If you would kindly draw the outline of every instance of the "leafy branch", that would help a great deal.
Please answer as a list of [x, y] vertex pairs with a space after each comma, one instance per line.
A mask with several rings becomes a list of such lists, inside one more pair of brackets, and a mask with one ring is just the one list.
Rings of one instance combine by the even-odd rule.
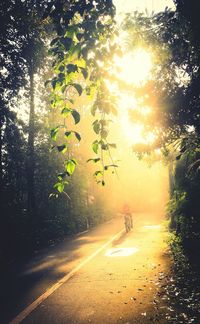
[[[81, 117], [75, 106], [77, 96], [81, 96], [85, 93], [89, 97], [92, 91], [96, 88], [96, 97], [98, 97], [98, 91], [101, 80], [105, 75], [107, 69], [112, 47], [109, 41], [114, 32], [114, 23], [113, 19], [115, 11], [112, 1], [107, 2], [103, 1], [89, 1], [87, 7], [79, 1], [78, 2], [56, 3], [52, 7], [50, 3], [45, 14], [45, 18], [50, 16], [54, 24], [58, 36], [52, 40], [49, 52], [54, 60], [53, 65], [54, 75], [51, 80], [46, 81], [46, 85], [51, 85], [52, 90], [51, 97], [51, 108], [60, 111], [64, 121], [62, 125], [58, 125], [51, 130], [51, 139], [58, 144], [53, 146], [64, 155], [67, 154], [66, 160], [64, 160], [64, 172], [58, 175], [58, 181], [54, 186], [59, 192], [63, 192], [65, 186], [75, 170], [77, 162], [69, 153], [69, 140], [73, 135], [79, 142], [82, 136], [75, 130], [68, 128], [69, 122], [67, 122], [71, 116], [76, 126], [80, 121]], [[102, 167], [101, 173], [103, 178], [102, 183], [104, 186], [104, 171], [111, 166], [104, 165], [104, 151], [108, 149], [109, 144], [104, 140], [107, 138], [108, 132], [104, 124], [106, 120], [102, 118], [93, 124], [94, 131], [100, 135], [100, 139], [92, 145], [94, 153], [97, 154], [100, 147], [101, 153], [99, 158], [91, 159], [96, 163], [101, 161]], [[106, 105], [102, 113], [109, 113]], [[100, 60], [103, 66], [99, 67]], [[96, 174], [100, 174], [99, 170]]]

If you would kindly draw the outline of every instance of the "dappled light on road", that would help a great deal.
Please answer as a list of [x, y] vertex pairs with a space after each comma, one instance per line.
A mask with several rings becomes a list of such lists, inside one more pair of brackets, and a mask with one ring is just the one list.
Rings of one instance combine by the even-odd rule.
[[[160, 277], [164, 278], [163, 273], [168, 271], [168, 260], [163, 253], [166, 249], [166, 232], [161, 219], [161, 214], [134, 213], [133, 230], [126, 234], [123, 228], [123, 218], [119, 216], [89, 232], [85, 232], [71, 240], [67, 240], [52, 248], [46, 253], [36, 256], [23, 272], [21, 279], [32, 282], [29, 293], [34, 295], [36, 299], [16, 317], [12, 323], [19, 323], [25, 317], [27, 323], [36, 323], [40, 318], [40, 323], [69, 323], [73, 322], [80, 323], [90, 322], [97, 323], [118, 323], [121, 317], [127, 323], [133, 318], [141, 321], [145, 313], [149, 317], [156, 318], [157, 309], [154, 309], [154, 301], [160, 294], [158, 289], [162, 284]], [[162, 309], [159, 313], [160, 318], [164, 317]], [[107, 309], [107, 314], [102, 310]]]

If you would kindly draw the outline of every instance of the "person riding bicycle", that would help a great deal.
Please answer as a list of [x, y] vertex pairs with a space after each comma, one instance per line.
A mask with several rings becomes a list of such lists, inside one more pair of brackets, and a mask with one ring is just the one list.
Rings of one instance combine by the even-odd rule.
[[129, 232], [131, 230], [131, 226], [130, 219], [129, 215], [125, 214], [124, 217], [124, 221], [126, 232]]
[[133, 224], [132, 215], [130, 211], [129, 205], [128, 204], [124, 204], [123, 209], [124, 221], [126, 232], [128, 232], [133, 228]]

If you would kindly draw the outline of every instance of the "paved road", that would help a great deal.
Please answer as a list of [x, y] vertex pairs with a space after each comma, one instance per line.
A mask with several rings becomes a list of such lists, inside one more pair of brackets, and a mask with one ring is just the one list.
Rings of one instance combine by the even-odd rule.
[[[159, 282], [161, 274], [169, 272], [170, 261], [166, 254], [165, 231], [160, 224], [161, 220], [153, 215], [147, 215], [138, 214], [133, 231], [127, 234], [121, 232], [118, 237], [112, 238], [123, 229], [123, 222], [122, 218], [117, 218], [71, 240], [66, 241], [43, 252], [37, 256], [22, 269], [18, 273], [15, 279], [14, 289], [10, 289], [4, 297], [7, 305], [4, 309], [2, 323], [7, 322], [25, 309], [27, 313], [23, 323], [96, 323], [149, 323], [159, 318], [159, 323], [167, 323], [163, 314], [159, 311], [155, 297], [160, 287]], [[40, 296], [38, 308], [32, 304]], [[165, 301], [159, 301], [161, 308], [165, 308]], [[31, 304], [33, 310], [29, 315], [30, 309], [25, 308]], [[49, 288], [53, 286], [55, 288], [52, 293]], [[20, 315], [15, 323], [19, 322]], [[66, 276], [73, 273], [71, 277]], [[58, 281], [59, 285], [55, 286]], [[16, 278], [18, 283], [16, 286]]]

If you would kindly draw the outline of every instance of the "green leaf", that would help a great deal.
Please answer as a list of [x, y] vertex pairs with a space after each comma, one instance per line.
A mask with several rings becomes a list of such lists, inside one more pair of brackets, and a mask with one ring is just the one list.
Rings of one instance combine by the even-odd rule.
[[46, 88], [48, 84], [51, 83], [51, 80], [46, 80], [44, 84], [45, 86]]
[[53, 89], [55, 89], [57, 82], [57, 78], [53, 78], [55, 79], [52, 79], [51, 84]]
[[85, 92], [87, 96], [90, 96], [91, 92], [91, 90], [89, 86], [86, 86], [85, 88]]
[[114, 143], [109, 143], [109, 145], [108, 143], [109, 147], [113, 148], [117, 148], [117, 145]]
[[61, 182], [57, 182], [54, 186], [54, 188], [58, 190], [58, 192], [62, 193], [64, 189], [64, 184]]
[[73, 59], [78, 59], [80, 56], [81, 50], [81, 48], [80, 44], [78, 44], [70, 48], [70, 53]]
[[68, 26], [68, 28], [64, 36], [67, 37], [71, 38], [72, 40], [74, 37], [75, 32], [76, 34], [77, 28], [77, 27], [72, 26]]
[[91, 113], [94, 117], [95, 116], [96, 112], [98, 108], [98, 107], [95, 103], [91, 108]]
[[70, 98], [66, 99], [72, 104], [74, 104], [74, 100], [72, 99], [68, 99]]
[[68, 139], [70, 139], [72, 135], [72, 131], [67, 131], [66, 130], [65, 135], [67, 138]]
[[99, 170], [97, 170], [96, 172], [95, 170], [94, 176], [98, 177], [96, 176], [102, 176], [103, 174], [103, 172]]
[[110, 164], [112, 165], [107, 165], [103, 167], [105, 168], [103, 169], [108, 170], [108, 168], [113, 167], [113, 168], [117, 168], [119, 166], [115, 164]]
[[65, 79], [65, 74], [61, 72], [58, 74], [58, 81], [61, 85]]
[[76, 165], [77, 165], [77, 160], [75, 159], [71, 159], [72, 162]]
[[88, 73], [86, 69], [81, 67], [81, 72], [84, 78], [87, 79], [88, 75]]
[[180, 160], [182, 156], [182, 154], [180, 154], [176, 156], [176, 160]]
[[108, 121], [103, 119], [102, 119], [98, 121], [100, 122], [98, 123], [100, 123], [102, 127], [106, 126], [108, 123]]
[[103, 150], [108, 150], [108, 145], [106, 144], [101, 144], [102, 151]]
[[69, 50], [72, 44], [72, 39], [67, 37], [61, 37], [60, 40], [61, 44], [62, 43], [66, 50]]
[[99, 134], [100, 130], [100, 125], [98, 121], [99, 120], [97, 120], [93, 122], [93, 129], [96, 134]]
[[62, 93], [64, 93], [68, 87], [70, 85], [63, 84], [65, 85], [62, 85], [61, 89]]
[[71, 113], [74, 119], [75, 124], [79, 123], [80, 121], [80, 115], [78, 111], [74, 110], [73, 109]]
[[104, 128], [102, 131], [101, 129], [101, 137], [104, 139], [106, 139], [108, 135], [108, 130], [107, 132]]
[[63, 154], [67, 151], [67, 147], [66, 144], [61, 145], [57, 146], [58, 151], [63, 153]]
[[73, 86], [77, 91], [80, 97], [81, 93], [82, 95], [83, 89], [81, 85], [76, 83], [74, 83], [70, 85]]
[[66, 176], [66, 172], [62, 172], [64, 173], [62, 173], [58, 174], [57, 178], [58, 176], [58, 180], [62, 181]]
[[79, 41], [80, 41], [83, 36], [83, 34], [81, 33], [77, 33], [76, 36]]
[[100, 161], [100, 158], [90, 158], [92, 159], [88, 159], [87, 162], [93, 161], [92, 162], [96, 163]]
[[56, 44], [59, 39], [59, 37], [54, 38], [51, 42], [50, 45], [51, 46], [52, 46]]
[[81, 141], [81, 136], [78, 132], [74, 132], [75, 135], [78, 141]]
[[71, 159], [72, 160], [68, 160], [65, 165], [65, 168], [69, 175], [72, 175], [74, 172], [76, 165], [76, 164], [75, 160]]
[[73, 64], [68, 64], [66, 68], [67, 68], [67, 72], [70, 73], [78, 71], [78, 69], [77, 65]]
[[52, 140], [56, 141], [57, 140], [57, 136], [59, 128], [57, 127], [52, 129], [51, 130], [50, 135]]
[[69, 116], [72, 112], [72, 110], [70, 108], [64, 107], [61, 112], [61, 114], [65, 116], [65, 117]]
[[116, 164], [112, 164], [108, 166], [116, 168], [120, 167]]
[[60, 65], [58, 69], [59, 69], [60, 72], [63, 72], [65, 69], [64, 65]]
[[99, 146], [98, 141], [94, 141], [96, 142], [93, 142], [92, 147], [93, 150], [97, 155], [98, 153]]

